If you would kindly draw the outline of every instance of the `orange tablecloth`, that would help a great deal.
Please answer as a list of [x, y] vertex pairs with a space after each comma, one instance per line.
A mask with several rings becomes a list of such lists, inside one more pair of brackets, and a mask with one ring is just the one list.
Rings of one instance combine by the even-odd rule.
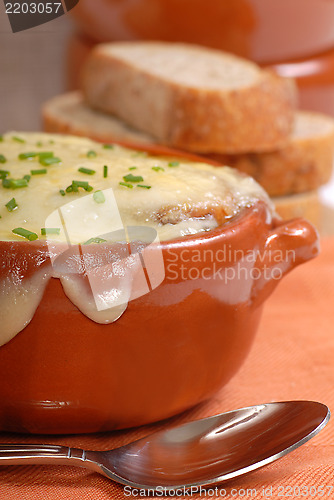
[[[174, 419], [174, 422], [182, 422], [236, 408], [275, 400], [304, 399], [316, 400], [325, 403], [334, 411], [334, 239], [322, 240], [322, 252], [318, 258], [298, 268], [285, 278], [267, 302], [260, 329], [250, 355], [241, 370], [226, 387], [209, 402]], [[236, 480], [219, 486], [226, 490], [226, 498], [334, 498], [334, 418], [322, 432], [299, 449], [270, 465]], [[81, 469], [50, 466], [0, 467], [0, 500], [34, 500], [41, 498], [48, 500], [105, 500], [127, 498], [122, 487], [97, 474]], [[40, 437], [25, 437], [2, 433], [0, 437], [1, 442], [13, 442], [17, 441], [61, 444], [94, 449], [107, 449], [123, 444], [163, 426], [163, 423], [135, 430], [86, 436]]]

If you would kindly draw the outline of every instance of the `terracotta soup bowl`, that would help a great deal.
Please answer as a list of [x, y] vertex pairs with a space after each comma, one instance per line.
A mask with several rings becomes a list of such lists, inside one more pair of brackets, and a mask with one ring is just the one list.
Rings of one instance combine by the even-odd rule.
[[[265, 203], [258, 202], [224, 225], [209, 231], [151, 245], [151, 260], [156, 250], [163, 258], [164, 275], [160, 284], [149, 292], [131, 300], [119, 319], [109, 324], [97, 324], [81, 313], [65, 294], [59, 279], [53, 277], [48, 280], [43, 296], [30, 323], [11, 340], [0, 347], [0, 426], [1, 430], [36, 433], [83, 433], [119, 429], [149, 423], [172, 416], [207, 399], [228, 382], [241, 366], [252, 344], [260, 319], [263, 304], [285, 273], [318, 254], [318, 236], [313, 227], [301, 218], [286, 223], [273, 218]], [[38, 272], [52, 266], [47, 242], [0, 241], [0, 281], [15, 279], [22, 284]], [[94, 260], [104, 247], [91, 244], [88, 251]]]

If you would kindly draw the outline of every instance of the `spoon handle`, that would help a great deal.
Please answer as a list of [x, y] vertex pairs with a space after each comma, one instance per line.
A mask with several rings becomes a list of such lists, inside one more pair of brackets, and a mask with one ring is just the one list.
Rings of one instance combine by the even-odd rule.
[[87, 463], [85, 463], [85, 451], [81, 449], [71, 448], [63, 446], [32, 444], [0, 444], [0, 465], [24, 465], [37, 464], [71, 465], [83, 467], [87, 467]]

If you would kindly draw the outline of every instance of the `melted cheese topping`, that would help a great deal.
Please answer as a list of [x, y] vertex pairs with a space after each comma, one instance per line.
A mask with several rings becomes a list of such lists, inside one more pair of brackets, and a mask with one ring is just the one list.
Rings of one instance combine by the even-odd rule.
[[[152, 243], [210, 230], [240, 213], [243, 209], [262, 199], [270, 206], [267, 195], [254, 180], [227, 167], [216, 168], [206, 164], [153, 156], [114, 145], [110, 147], [83, 138], [48, 134], [12, 132], [4, 135], [0, 143], [0, 216], [0, 240], [10, 241], [22, 240], [23, 236], [13, 233], [18, 227], [33, 232], [35, 238], [47, 240], [52, 264], [45, 273], [36, 271], [32, 277], [14, 281], [0, 280], [1, 324], [0, 344], [8, 341], [30, 322], [51, 276], [60, 279], [65, 293], [81, 312], [94, 321], [104, 324], [117, 320], [126, 309], [128, 301], [145, 294], [160, 284], [164, 277], [162, 257], [158, 254], [145, 256], [145, 252], [129, 251], [129, 242], [138, 241], [146, 242], [147, 251]], [[89, 245], [80, 245], [93, 238], [111, 242], [125, 242], [118, 257], [106, 264], [89, 269]], [[72, 259], [72, 270], [58, 259], [74, 248], [81, 249]], [[150, 265], [154, 267], [152, 274], [156, 281], [148, 286], [143, 269], [143, 260], [150, 276]], [[43, 236], [42, 228], [57, 230]], [[79, 263], [84, 264], [84, 272], [74, 268]], [[14, 187], [22, 179], [25, 187]], [[105, 177], [105, 165], [109, 173]], [[98, 246], [103, 249], [104, 242]]]
[[[222, 207], [227, 217], [235, 217], [243, 208], [253, 204], [260, 199], [270, 203], [264, 191], [252, 178], [244, 176], [229, 167], [217, 168], [206, 164], [152, 156], [115, 145], [109, 150], [101, 144], [82, 138], [68, 136], [33, 133], [7, 133], [0, 144], [0, 152], [6, 161], [0, 164], [0, 169], [9, 172], [6, 179], [20, 179], [31, 174], [27, 187], [15, 189], [0, 188], [0, 240], [19, 240], [23, 238], [12, 233], [13, 228], [21, 227], [36, 233], [42, 240], [41, 229], [45, 227], [47, 218], [58, 208], [67, 204], [71, 214], [73, 232], [70, 236], [72, 244], [88, 241], [90, 227], [99, 224], [103, 234], [112, 214], [106, 215], [105, 203], [90, 202], [83, 213], [84, 204], [75, 208], [82, 197], [92, 198], [95, 191], [112, 189], [119, 215], [124, 226], [144, 225], [155, 228], [161, 241], [211, 229], [219, 224], [214, 215], [211, 207]], [[93, 189], [90, 193], [80, 187], [78, 191], [61, 196], [60, 191], [71, 185], [73, 180], [87, 182]], [[41, 164], [38, 153], [50, 152], [62, 161], [46, 166]], [[180, 218], [168, 218], [168, 210], [176, 208], [180, 207]], [[14, 197], [18, 207], [10, 213], [5, 205]], [[128, 182], [123, 179], [130, 174], [143, 180], [137, 182]], [[36, 153], [35, 157], [19, 160], [20, 153]], [[46, 169], [47, 173], [32, 175], [30, 171]], [[80, 168], [96, 171], [91, 175], [80, 172]], [[103, 177], [104, 165], [108, 166], [108, 177]], [[90, 237], [97, 236], [94, 230]], [[167, 212], [167, 218], [160, 216]], [[17, 142], [17, 137], [25, 142]]]

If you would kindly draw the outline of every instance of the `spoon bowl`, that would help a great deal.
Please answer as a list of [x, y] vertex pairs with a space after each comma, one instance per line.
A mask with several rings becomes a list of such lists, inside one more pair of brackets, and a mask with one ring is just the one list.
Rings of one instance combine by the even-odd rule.
[[327, 423], [330, 417], [330, 411], [324, 404], [311, 401], [285, 401], [258, 405], [227, 412], [160, 431], [124, 446], [108, 451], [91, 451], [52, 445], [0, 445], [0, 465], [54, 464], [79, 466], [96, 471], [119, 483], [136, 488], [154, 490], [162, 487], [166, 490], [196, 486], [206, 486], [232, 479], [259, 468], [280, 458], [303, 444], [317, 434]]

